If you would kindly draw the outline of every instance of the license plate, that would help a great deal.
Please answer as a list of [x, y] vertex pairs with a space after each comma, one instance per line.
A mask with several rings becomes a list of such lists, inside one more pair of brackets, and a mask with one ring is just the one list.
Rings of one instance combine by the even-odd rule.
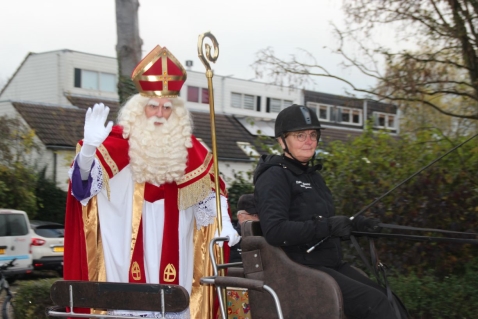
[[53, 251], [56, 252], [64, 252], [64, 248], [63, 246], [59, 246], [57, 247], [53, 247]]
[[0, 248], [0, 254], [3, 254], [1, 255], [5, 254], [6, 250], [5, 248]]

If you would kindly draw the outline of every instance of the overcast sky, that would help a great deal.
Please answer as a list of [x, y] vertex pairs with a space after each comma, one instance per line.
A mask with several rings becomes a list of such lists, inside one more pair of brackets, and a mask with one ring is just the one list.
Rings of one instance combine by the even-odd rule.
[[[354, 83], [367, 86], [374, 83], [357, 72], [346, 70], [339, 66], [341, 57], [330, 52], [337, 46], [330, 23], [343, 24], [343, 18], [340, 0], [296, 0], [292, 1], [264, 0], [245, 0], [241, 1], [221, 0], [178, 0], [172, 1], [150, 0], [140, 0], [139, 17], [140, 35], [143, 40], [143, 56], [157, 44], [167, 47], [184, 65], [186, 60], [193, 60], [194, 65], [192, 69], [200, 72], [205, 70], [197, 56], [197, 43], [199, 34], [209, 31], [214, 34], [219, 43], [220, 53], [218, 60], [212, 67], [217, 75], [229, 75], [243, 79], [253, 79], [255, 75], [251, 66], [258, 51], [271, 46], [278, 56], [284, 57], [297, 52], [298, 47], [312, 53], [330, 71], [346, 78]], [[37, 53], [55, 50], [67, 49], [114, 57], [116, 43], [115, 0], [2, 0], [0, 7], [0, 88], [10, 78], [29, 52]], [[335, 94], [344, 94], [344, 89], [351, 89], [344, 84], [335, 80], [322, 78], [318, 80], [314, 90]], [[265, 78], [258, 81], [266, 82]]]

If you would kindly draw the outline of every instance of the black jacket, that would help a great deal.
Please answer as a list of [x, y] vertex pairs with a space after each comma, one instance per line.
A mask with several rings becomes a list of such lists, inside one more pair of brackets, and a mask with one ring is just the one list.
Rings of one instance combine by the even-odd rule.
[[339, 238], [332, 237], [320, 245], [311, 253], [307, 253], [306, 250], [330, 234], [327, 219], [335, 214], [332, 195], [321, 176], [316, 170], [321, 170], [319, 166], [307, 166], [284, 156], [270, 155], [263, 155], [254, 173], [254, 180], [255, 190], [254, 195], [263, 234], [269, 244], [281, 247], [293, 261], [306, 265], [318, 265], [330, 267], [335, 267], [342, 263], [342, 253]]

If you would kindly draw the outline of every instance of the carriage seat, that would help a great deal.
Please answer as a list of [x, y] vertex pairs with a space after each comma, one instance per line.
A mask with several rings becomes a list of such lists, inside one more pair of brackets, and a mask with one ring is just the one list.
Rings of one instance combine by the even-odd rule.
[[[246, 221], [242, 226], [242, 241], [241, 245], [244, 277], [262, 282], [273, 289], [279, 298], [284, 318], [344, 319], [342, 295], [337, 283], [332, 277], [325, 273], [297, 263], [291, 260], [281, 248], [268, 244], [262, 234], [259, 221]], [[249, 301], [252, 315], [254, 319], [265, 318], [277, 318], [274, 301], [270, 294], [257, 290], [249, 290]]]

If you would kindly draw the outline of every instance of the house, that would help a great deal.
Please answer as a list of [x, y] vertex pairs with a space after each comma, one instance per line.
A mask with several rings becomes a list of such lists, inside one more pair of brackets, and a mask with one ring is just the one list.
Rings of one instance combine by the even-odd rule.
[[[69, 50], [65, 49], [40, 53], [29, 53], [0, 92], [0, 115], [19, 116], [34, 131], [43, 148], [37, 159], [39, 167], [47, 167], [47, 176], [55, 180], [60, 187], [66, 190], [68, 177], [67, 172], [76, 150], [77, 141], [83, 137], [84, 114], [87, 108], [100, 101], [111, 108], [110, 120], [114, 120], [119, 109], [118, 96], [116, 92], [117, 74], [117, 63], [116, 58]], [[292, 104], [306, 104], [316, 109], [318, 115], [326, 128], [322, 135], [325, 142], [338, 139], [344, 140], [359, 135], [363, 129], [364, 119], [373, 114], [377, 116], [377, 123], [382, 123], [386, 127], [393, 124], [393, 133], [397, 133], [398, 114], [396, 108], [372, 101], [352, 99], [323, 93], [287, 88], [260, 82], [240, 79], [229, 76], [213, 75], [214, 103], [219, 170], [227, 182], [234, 178], [234, 172], [249, 171], [253, 168], [260, 152], [257, 148], [257, 135], [263, 135], [273, 137], [275, 116], [284, 108]], [[188, 70], [187, 80], [180, 93], [192, 115], [194, 126], [194, 133], [211, 151], [212, 147], [210, 113], [210, 98], [205, 73]]]
[[325, 129], [321, 139], [326, 144], [335, 140], [343, 140], [360, 136], [365, 128], [367, 120], [371, 120], [374, 129], [387, 129], [391, 134], [396, 135], [399, 131], [399, 109], [394, 105], [388, 104], [368, 99], [360, 99], [341, 96], [318, 92], [304, 90], [304, 104], [316, 111], [321, 124]]
[[[117, 62], [115, 58], [68, 50], [60, 50], [40, 53], [29, 53], [0, 93], [0, 115], [17, 116], [21, 117], [29, 127], [33, 129], [43, 148], [37, 159], [40, 167], [47, 166], [47, 175], [55, 180], [61, 188], [66, 189], [68, 177], [67, 172], [75, 153], [77, 141], [83, 137], [84, 114], [87, 108], [100, 102], [111, 107], [110, 120], [114, 120], [119, 109], [118, 96], [116, 92], [117, 70]], [[234, 172], [251, 170], [256, 159], [250, 152], [254, 150], [251, 145], [255, 143], [255, 136], [245, 129], [236, 118], [233, 111], [237, 111], [239, 117], [247, 117], [251, 94], [254, 94], [253, 107], [260, 115], [271, 119], [276, 116], [260, 109], [261, 97], [267, 103], [268, 98], [274, 97], [286, 102], [300, 103], [300, 96], [297, 92], [292, 99], [289, 93], [265, 84], [251, 90], [246, 86], [251, 82], [227, 77], [214, 77], [214, 90], [216, 133], [218, 153], [219, 170], [226, 181], [233, 178]], [[191, 111], [194, 124], [194, 133], [208, 148], [212, 149], [207, 81], [204, 73], [189, 71], [187, 83], [183, 87], [180, 94], [186, 101], [186, 107]], [[268, 96], [261, 96], [265, 92]]]

